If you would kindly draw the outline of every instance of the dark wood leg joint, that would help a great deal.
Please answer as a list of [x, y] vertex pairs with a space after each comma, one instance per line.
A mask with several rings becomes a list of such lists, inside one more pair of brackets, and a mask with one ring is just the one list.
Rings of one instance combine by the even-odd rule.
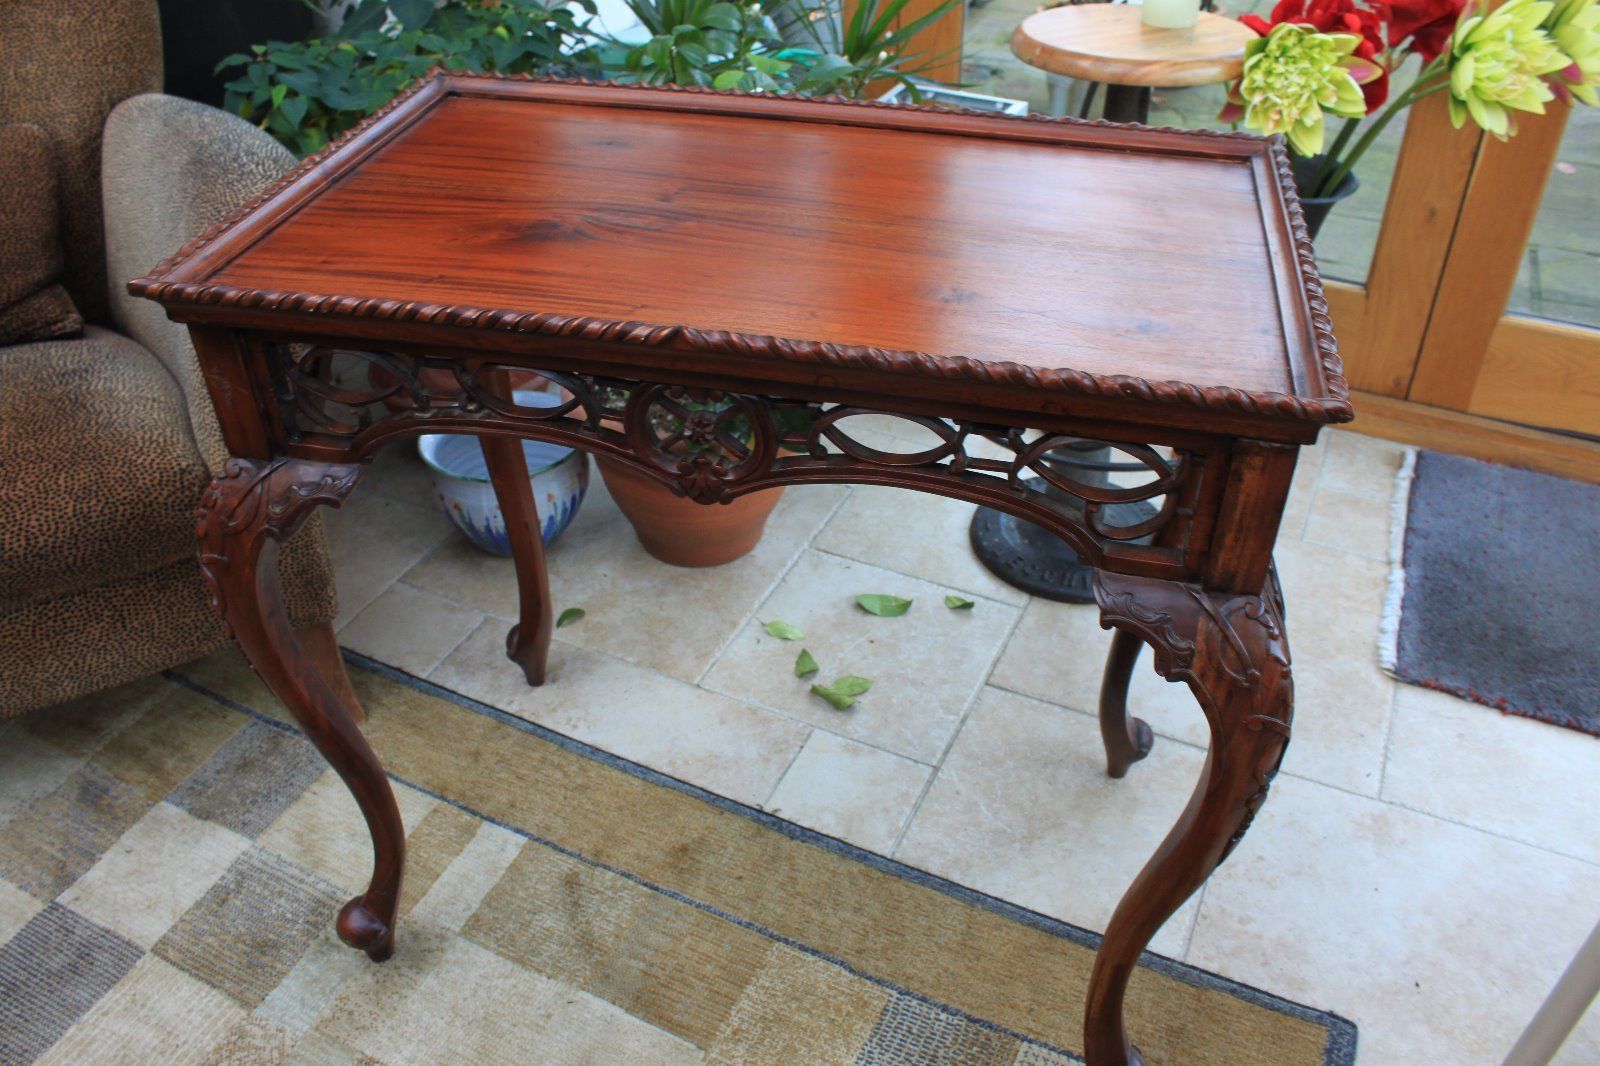
[[[1149, 939], [1230, 853], [1265, 800], [1289, 740], [1292, 718], [1292, 681], [1282, 599], [1274, 573], [1269, 572], [1265, 589], [1256, 595], [1213, 592], [1192, 585], [1099, 572], [1095, 589], [1103, 626], [1117, 629], [1102, 700], [1102, 713], [1113, 777], [1134, 735], [1129, 730], [1114, 738], [1111, 726], [1125, 721], [1126, 675], [1138, 653], [1132, 639], [1151, 645], [1157, 672], [1169, 680], [1188, 683], [1210, 725], [1211, 744], [1201, 778], [1183, 814], [1116, 907], [1096, 957], [1085, 1009], [1085, 1050], [1089, 1066], [1120, 1066], [1141, 1061], [1126, 1035], [1121, 1015], [1127, 984]], [[1107, 716], [1108, 700], [1116, 713]]]
[[358, 710], [352, 693], [331, 683], [289, 623], [278, 580], [278, 547], [298, 528], [316, 504], [339, 506], [361, 478], [362, 466], [291, 459], [259, 460], [229, 459], [224, 471], [206, 490], [197, 513], [200, 564], [218, 614], [252, 666], [294, 716], [305, 733], [350, 789], [367, 823], [374, 845], [374, 868], [368, 890], [345, 905], [336, 924], [342, 940], [380, 962], [392, 955], [404, 856], [404, 831], [390, 782], [357, 725]]

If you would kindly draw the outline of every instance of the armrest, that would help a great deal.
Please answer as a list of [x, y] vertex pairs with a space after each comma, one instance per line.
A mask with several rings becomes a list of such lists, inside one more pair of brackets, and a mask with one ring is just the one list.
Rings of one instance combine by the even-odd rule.
[[128, 295], [125, 281], [140, 275], [294, 165], [294, 156], [263, 131], [235, 116], [200, 103], [161, 94], [144, 94], [124, 100], [111, 112], [104, 129], [102, 182], [111, 306], [115, 326], [159, 357], [183, 389], [195, 439], [201, 454], [215, 475], [228, 454], [185, 326], [170, 321], [157, 303]]

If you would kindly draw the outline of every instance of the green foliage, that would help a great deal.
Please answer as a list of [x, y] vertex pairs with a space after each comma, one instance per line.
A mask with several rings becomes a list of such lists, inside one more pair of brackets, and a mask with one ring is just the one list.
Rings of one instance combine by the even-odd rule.
[[860, 0], [849, 19], [840, 26], [831, 19], [817, 17], [818, 12], [799, 4], [796, 24], [802, 28], [816, 48], [798, 87], [802, 92], [835, 93], [853, 97], [863, 96], [874, 83], [891, 80], [904, 84], [912, 101], [920, 98], [911, 76], [944, 58], [943, 54], [927, 57], [907, 51], [912, 38], [951, 12], [962, 0], [947, 0], [934, 9], [902, 26], [895, 25], [910, 0]]
[[[862, 96], [875, 84], [891, 79], [906, 84], [914, 100], [917, 90], [909, 77], [934, 59], [911, 65], [919, 57], [906, 50], [911, 38], [949, 12], [961, 0], [948, 0], [936, 9], [898, 28], [894, 24], [910, 0], [862, 0], [841, 28], [829, 15], [826, 5], [814, 6], [806, 0], [782, 0], [766, 9], [759, 3], [736, 4], [725, 0], [628, 0], [629, 8], [652, 35], [647, 43], [619, 52], [619, 80], [711, 86], [720, 89]], [[808, 47], [790, 47], [785, 41], [779, 23], [807, 38]]]
[[[936, 10], [896, 28], [908, 0], [862, 0], [842, 26], [830, 16], [824, 0], [778, 0], [773, 6], [728, 0], [628, 0], [629, 7], [652, 36], [642, 44], [627, 44], [601, 36], [592, 28], [593, 0], [575, 0], [576, 6], [538, 0], [450, 0], [436, 8], [433, 0], [356, 0], [334, 36], [299, 42], [269, 42], [223, 59], [217, 69], [238, 72], [226, 86], [225, 107], [265, 129], [300, 156], [316, 153], [436, 66], [458, 71], [603, 75], [625, 81], [698, 85], [758, 92], [838, 93], [857, 97], [891, 79], [905, 83], [916, 97], [910, 76], [928, 63], [907, 50], [912, 37], [950, 11], [959, 0], [947, 0]], [[780, 25], [807, 39], [808, 48], [787, 45]], [[331, 0], [303, 0], [322, 13]]]
[[856, 603], [866, 612], [882, 617], [897, 617], [905, 614], [912, 605], [912, 600], [885, 594], [863, 594], [856, 597]]
[[776, 25], [757, 3], [741, 5], [720, 0], [628, 0], [628, 7], [652, 36], [650, 40], [621, 54], [621, 79], [653, 84], [666, 83], [755, 91], [777, 91], [793, 64], [779, 55], [783, 45]]
[[856, 702], [856, 698], [872, 688], [872, 682], [868, 679], [853, 675], [847, 675], [839, 678], [830, 685], [812, 684], [810, 691], [827, 702], [837, 710], [846, 710]]
[[804, 639], [804, 633], [797, 627], [792, 624], [778, 620], [761, 623], [768, 634], [783, 640], [791, 641]]
[[819, 665], [808, 649], [802, 649], [797, 658], [794, 668], [795, 677], [803, 678], [819, 672]]
[[217, 70], [238, 69], [241, 75], [226, 84], [225, 107], [262, 127], [300, 156], [313, 153], [381, 107], [433, 67], [477, 72], [536, 73], [598, 73], [597, 57], [583, 12], [593, 13], [592, 0], [577, 0], [582, 10], [545, 6], [535, 0], [498, 0], [492, 4], [453, 0], [437, 9], [403, 0], [365, 0], [350, 11], [337, 39], [266, 43], [220, 61]]

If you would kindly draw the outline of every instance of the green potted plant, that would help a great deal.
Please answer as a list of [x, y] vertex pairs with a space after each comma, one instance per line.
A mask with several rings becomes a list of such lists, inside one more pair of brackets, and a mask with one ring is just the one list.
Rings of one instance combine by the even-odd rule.
[[578, 0], [577, 7], [529, 0], [450, 0], [442, 6], [367, 0], [351, 9], [336, 34], [297, 42], [272, 41], [223, 59], [217, 69], [238, 69], [239, 75], [227, 84], [226, 108], [259, 125], [300, 156], [314, 153], [387, 103], [433, 67], [477, 72], [599, 74], [597, 42], [587, 27], [593, 0]]
[[[1502, 141], [1516, 133], [1516, 112], [1543, 113], [1546, 104], [1558, 99], [1596, 105], [1600, 70], [1600, 0], [1511, 0], [1492, 10], [1461, 0], [1404, 0], [1390, 5], [1369, 0], [1282, 0], [1266, 21], [1254, 15], [1240, 18], [1261, 36], [1247, 46], [1242, 76], [1232, 84], [1222, 118], [1265, 133], [1282, 133], [1297, 156], [1295, 170], [1311, 233], [1316, 234], [1331, 207], [1356, 189], [1355, 167], [1383, 130], [1402, 110], [1435, 93], [1448, 93], [1450, 121], [1459, 129], [1469, 120]], [[1414, 55], [1419, 63], [1414, 82], [1388, 100], [1388, 82]], [[1329, 115], [1345, 121], [1328, 144], [1326, 125]]]

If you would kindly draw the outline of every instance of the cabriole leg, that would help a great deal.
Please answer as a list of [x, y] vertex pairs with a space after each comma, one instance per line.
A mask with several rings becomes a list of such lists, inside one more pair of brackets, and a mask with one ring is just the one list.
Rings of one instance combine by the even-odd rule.
[[260, 460], [232, 459], [204, 493], [197, 515], [200, 565], [211, 590], [213, 605], [252, 666], [295, 717], [310, 740], [343, 779], [365, 817], [374, 845], [374, 870], [367, 891], [344, 905], [336, 924], [341, 939], [381, 962], [393, 951], [395, 912], [399, 897], [404, 857], [404, 832], [390, 782], [355, 723], [355, 708], [325, 679], [289, 624], [278, 581], [278, 549], [317, 504], [340, 505], [360, 478], [362, 466], [291, 459]]
[[1260, 596], [1209, 592], [1194, 586], [1100, 572], [1095, 580], [1102, 624], [1152, 645], [1157, 672], [1169, 680], [1188, 682], [1208, 720], [1212, 739], [1201, 778], [1183, 814], [1118, 904], [1096, 957], [1086, 1003], [1085, 1050], [1089, 1066], [1121, 1066], [1142, 1061], [1127, 1039], [1122, 1018], [1124, 995], [1138, 958], [1153, 935], [1239, 842], [1264, 800], [1288, 742], [1292, 717], [1292, 678], [1281, 596], [1273, 574]]
[[480, 436], [480, 442], [510, 541], [519, 594], [519, 621], [507, 635], [507, 656], [522, 667], [529, 685], [540, 686], [546, 679], [548, 652], [554, 626], [541, 528], [521, 440]]
[[1152, 748], [1153, 734], [1147, 722], [1127, 714], [1127, 695], [1131, 678], [1141, 647], [1139, 639], [1131, 633], [1115, 630], [1113, 636], [1100, 690], [1099, 709], [1100, 726], [1107, 757], [1108, 775], [1114, 778], [1123, 778], [1133, 763], [1144, 758]]

